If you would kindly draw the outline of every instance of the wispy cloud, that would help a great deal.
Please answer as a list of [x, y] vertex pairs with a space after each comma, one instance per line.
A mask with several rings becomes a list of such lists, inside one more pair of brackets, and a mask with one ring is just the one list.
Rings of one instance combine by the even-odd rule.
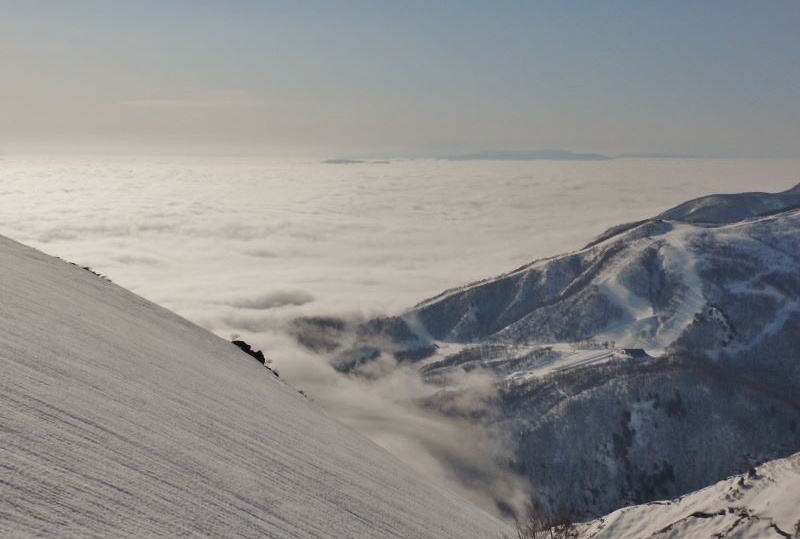
[[207, 109], [219, 104], [214, 102], [206, 100], [188, 99], [143, 99], [124, 101], [121, 104], [125, 106], [140, 108], [165, 110], [174, 110]]
[[256, 98], [246, 91], [216, 91], [214, 92], [206, 92], [190, 96], [147, 98], [125, 100], [120, 103], [124, 106], [143, 109], [166, 110], [196, 110], [229, 107], [260, 106], [264, 105], [266, 101]]
[[263, 310], [272, 309], [285, 306], [301, 306], [311, 302], [314, 299], [312, 295], [302, 290], [293, 290], [289, 291], [279, 291], [271, 292], [251, 297], [241, 298], [232, 302], [233, 306], [244, 309]]

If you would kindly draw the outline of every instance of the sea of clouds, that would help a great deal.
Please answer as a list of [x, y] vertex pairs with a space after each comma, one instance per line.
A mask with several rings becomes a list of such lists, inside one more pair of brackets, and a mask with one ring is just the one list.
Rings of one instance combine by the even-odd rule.
[[[800, 160], [626, 159], [603, 161], [488, 161], [400, 160], [389, 163], [326, 164], [317, 159], [165, 157], [7, 157], [0, 158], [0, 234], [100, 272], [118, 283], [229, 339], [234, 333], [267, 353], [282, 377], [320, 403], [332, 416], [344, 421], [429, 475], [444, 478], [490, 510], [497, 499], [519, 506], [527, 495], [525, 482], [504, 471], [507, 452], [490, 433], [466, 422], [433, 415], [413, 403], [437, 390], [422, 381], [413, 370], [384, 361], [380, 376], [371, 380], [349, 378], [335, 372], [324, 359], [298, 347], [285, 329], [298, 316], [333, 315], [355, 320], [396, 313], [447, 288], [507, 271], [534, 259], [577, 249], [611, 225], [646, 218], [685, 200], [710, 193], [788, 189], [800, 181]], [[464, 407], [482, 406], [481, 396], [492, 391], [491, 379], [478, 373], [455, 382], [473, 386], [476, 399]]]

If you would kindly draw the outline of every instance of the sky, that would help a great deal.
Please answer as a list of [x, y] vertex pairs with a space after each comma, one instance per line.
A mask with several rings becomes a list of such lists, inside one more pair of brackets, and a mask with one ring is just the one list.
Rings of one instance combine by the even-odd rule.
[[621, 1], [336, 1], [177, 0], [101, 1], [0, 0], [0, 152], [159, 152], [360, 155], [421, 155], [478, 150], [562, 148], [611, 154], [656, 152], [727, 157], [800, 157], [800, 36], [800, 3], [794, 0], [762, 2], [726, 1], [625, 2]]

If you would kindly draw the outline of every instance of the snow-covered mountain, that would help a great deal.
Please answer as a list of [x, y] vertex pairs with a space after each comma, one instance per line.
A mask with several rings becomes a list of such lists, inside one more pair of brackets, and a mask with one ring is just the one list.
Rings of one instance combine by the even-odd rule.
[[[800, 293], [798, 207], [776, 212], [774, 204], [766, 204], [772, 215], [712, 225], [657, 218], [625, 226], [604, 235], [585, 249], [555, 258], [537, 261], [499, 277], [450, 291], [424, 302], [398, 318], [376, 321], [362, 329], [363, 334], [381, 333], [426, 345], [432, 340], [465, 343], [483, 341], [522, 344], [545, 344], [586, 340], [613, 340], [618, 347], [643, 348], [658, 354], [684, 340], [712, 355], [739, 356], [770, 341], [784, 323], [793, 323]], [[728, 196], [706, 197], [665, 212], [662, 216], [675, 215], [722, 214], [712, 202], [719, 201], [726, 211], [741, 216], [767, 196], [752, 192], [753, 198], [734, 197], [742, 206], [730, 209]], [[788, 192], [773, 196], [769, 200], [800, 199], [800, 186]], [[696, 344], [698, 327], [718, 338]]]
[[319, 408], [234, 345], [85, 270], [0, 237], [0, 536], [7, 538], [36, 537], [82, 538], [133, 537], [410, 538], [484, 538], [500, 536], [504, 526], [474, 506], [415, 473], [383, 450], [327, 416]]
[[[498, 390], [491, 412], [480, 417], [515, 447], [517, 470], [531, 479], [546, 504], [576, 508], [585, 515], [601, 514], [624, 505], [677, 495], [694, 490], [763, 461], [800, 451], [800, 185], [784, 192], [713, 195], [688, 202], [648, 220], [613, 228], [577, 252], [534, 262], [509, 273], [435, 296], [397, 317], [374, 319], [355, 328], [355, 339], [329, 321], [302, 321], [301, 338], [309, 347], [333, 351], [333, 363], [344, 372], [356, 372], [382, 354], [391, 354], [399, 361], [412, 362], [433, 382], [456, 370], [481, 369], [495, 374]], [[451, 405], [459, 391], [450, 386], [425, 404], [448, 414], [460, 413]]]
[[784, 459], [772, 461], [677, 499], [624, 508], [592, 522], [579, 526], [581, 539], [711, 538], [726, 539], [735, 537], [741, 539], [800, 537], [800, 452]]
[[794, 207], [800, 206], [800, 184], [790, 189], [779, 193], [754, 192], [748, 193], [710, 195], [691, 200], [664, 212], [657, 217], [661, 219], [700, 223], [729, 223]]

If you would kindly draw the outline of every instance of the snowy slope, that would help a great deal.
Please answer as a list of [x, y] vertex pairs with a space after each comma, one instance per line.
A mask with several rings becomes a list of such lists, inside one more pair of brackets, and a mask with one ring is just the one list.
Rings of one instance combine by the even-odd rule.
[[609, 515], [582, 526], [580, 537], [586, 539], [700, 538], [704, 537], [750, 539], [762, 538], [797, 537], [800, 532], [800, 453], [787, 458], [769, 462], [755, 469], [755, 474], [747, 473], [731, 477], [708, 487], [671, 501], [653, 503], [620, 509]]
[[173, 314], [82, 269], [0, 237], [0, 538], [44, 536], [64, 538], [116, 537], [425, 538], [493, 538], [501, 535], [502, 525], [462, 499], [419, 476], [383, 450], [328, 417], [319, 408], [231, 344]]

